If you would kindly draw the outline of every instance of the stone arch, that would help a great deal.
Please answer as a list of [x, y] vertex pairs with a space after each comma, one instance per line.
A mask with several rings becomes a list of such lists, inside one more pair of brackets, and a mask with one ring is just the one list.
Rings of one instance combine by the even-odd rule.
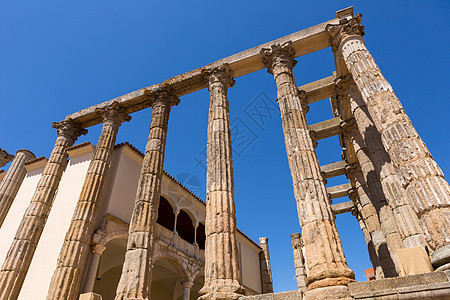
[[164, 260], [169, 262], [177, 271], [182, 281], [188, 281], [189, 279], [188, 270], [186, 270], [183, 266], [183, 262], [182, 262], [176, 257], [167, 253], [168, 254], [153, 256], [152, 266], [153, 265], [154, 265], [158, 262]]
[[192, 220], [192, 219], [191, 215], [183, 209], [181, 209], [177, 217], [177, 225], [176, 230], [179, 236], [186, 241], [192, 244], [195, 242], [195, 229], [194, 224], [195, 220]]
[[174, 231], [175, 219], [174, 207], [171, 202], [166, 197], [162, 196], [160, 196], [160, 201], [158, 206], [158, 210], [157, 223], [171, 231]]

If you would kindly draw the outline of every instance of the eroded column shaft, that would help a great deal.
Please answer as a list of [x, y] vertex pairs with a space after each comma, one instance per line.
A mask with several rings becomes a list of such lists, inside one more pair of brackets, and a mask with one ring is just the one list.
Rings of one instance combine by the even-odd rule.
[[13, 201], [26, 175], [25, 162], [31, 159], [36, 158], [33, 153], [27, 150], [18, 150], [14, 159], [0, 184], [0, 227], [1, 227], [11, 206]]
[[273, 293], [273, 285], [271, 269], [270, 258], [268, 239], [267, 237], [262, 237], [260, 238], [259, 239], [259, 244], [262, 249], [259, 256], [260, 256], [261, 284], [262, 282], [262, 293]]
[[232, 71], [226, 66], [207, 70], [203, 72], [210, 94], [208, 125], [207, 164], [207, 196], [205, 230], [206, 234], [205, 255], [205, 284], [200, 293], [204, 294], [200, 299], [236, 299], [242, 295], [244, 291], [241, 285], [241, 274], [239, 268], [239, 259], [236, 240], [236, 222], [234, 198], [234, 184], [229, 107], [227, 91], [234, 83]]
[[[401, 185], [406, 189], [413, 207], [420, 220], [420, 225], [430, 248], [435, 249], [450, 245], [450, 188], [442, 172], [432, 157], [425, 144], [419, 136], [390, 85], [384, 77], [364, 44], [363, 35], [363, 28], [360, 24], [362, 17], [358, 14], [344, 24], [334, 26], [328, 25], [328, 28], [333, 38], [333, 47], [342, 58], [356, 83], [375, 125], [381, 136], [382, 143], [387, 151], [401, 181]], [[384, 156], [378, 158], [384, 161]], [[447, 252], [450, 257], [450, 251]]]
[[307, 276], [305, 262], [302, 249], [303, 245], [302, 238], [300, 234], [301, 233], [292, 233], [291, 236], [293, 252], [294, 260], [294, 265], [296, 276], [297, 285], [299, 290], [305, 292], [306, 290], [306, 278]]
[[306, 260], [309, 270], [307, 280], [308, 290], [323, 287], [345, 285], [354, 280], [354, 272], [348, 268], [336, 226], [333, 214], [321, 173], [318, 160], [315, 152], [305, 114], [302, 107], [302, 100], [299, 95], [292, 70], [294, 63], [293, 50], [288, 42], [280, 46], [279, 44], [273, 45], [271, 49], [262, 49], [263, 61], [268, 67], [269, 72], [273, 74], [277, 85], [277, 99], [280, 109], [288, 159], [294, 186], [294, 193], [297, 203], [300, 225], [302, 230], [306, 256]]
[[118, 285], [115, 299], [150, 299], [152, 258], [154, 240], [153, 236], [154, 226], [156, 222], [161, 190], [161, 184], [168, 124], [171, 106], [179, 104], [179, 100], [167, 86], [160, 90], [149, 95], [153, 99], [151, 123], [137, 190], [134, 208], [130, 224], [127, 250], [120, 280]]
[[102, 109], [97, 109], [97, 113], [101, 115], [103, 119], [103, 125], [101, 134], [96, 146], [93, 156], [90, 162], [77, 204], [58, 259], [56, 269], [53, 274], [50, 284], [49, 291], [47, 297], [48, 300], [65, 299], [69, 300], [76, 299], [78, 295], [84, 270], [90, 249], [91, 240], [97, 223], [98, 215], [103, 199], [102, 194], [111, 162], [118, 130], [122, 122], [130, 120], [132, 118], [123, 112], [119, 104], [116, 102], [109, 106]]
[[78, 136], [87, 132], [86, 130], [79, 127], [78, 124], [71, 120], [67, 120], [57, 123], [53, 123], [53, 127], [57, 129], [58, 134], [55, 145], [48, 161], [44, 169], [34, 194], [19, 226], [18, 230], [10, 247], [0, 272], [0, 299], [5, 300], [16, 299], [18, 296], [35, 251], [50, 211], [61, 178], [67, 164], [68, 153], [67, 148], [73, 145]]

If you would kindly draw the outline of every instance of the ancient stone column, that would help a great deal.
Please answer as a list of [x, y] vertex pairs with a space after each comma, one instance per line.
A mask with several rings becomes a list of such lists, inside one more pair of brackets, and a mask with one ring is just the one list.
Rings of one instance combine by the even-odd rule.
[[116, 299], [150, 299], [152, 257], [154, 240], [153, 239], [153, 233], [157, 217], [161, 188], [161, 183], [163, 168], [168, 123], [171, 106], [179, 104], [179, 100], [169, 87], [161, 87], [157, 91], [148, 93], [149, 101], [152, 101], [152, 114], [149, 134], [137, 189], [135, 204], [130, 224], [127, 250], [120, 280], [117, 289]]
[[97, 276], [97, 273], [102, 253], [106, 250], [106, 247], [101, 244], [96, 244], [91, 248], [93, 253], [92, 257], [87, 277], [86, 278], [85, 284], [84, 286], [83, 293], [88, 293], [93, 292], [94, 287]]
[[[346, 285], [354, 280], [354, 272], [348, 268], [338, 233], [318, 161], [304, 111], [301, 104], [305, 95], [300, 95], [297, 88], [293, 74], [293, 68], [295, 64], [294, 52], [289, 41], [282, 45], [276, 44], [271, 46], [271, 49], [261, 49], [263, 61], [268, 67], [269, 73], [273, 74], [277, 85], [277, 99], [281, 114], [287, 154], [294, 187], [294, 193], [297, 203], [300, 225], [302, 229], [307, 264], [309, 268], [309, 272], [306, 282], [310, 292], [308, 297], [315, 297], [324, 298], [330, 291], [336, 298], [348, 296]], [[314, 289], [320, 290], [313, 292]]]
[[[353, 77], [377, 129], [381, 135], [382, 142], [395, 168], [403, 186], [409, 195], [414, 209], [420, 220], [420, 225], [430, 248], [437, 251], [433, 254], [433, 266], [438, 268], [445, 264], [450, 268], [450, 188], [442, 172], [432, 157], [425, 144], [419, 136], [391, 87], [380, 71], [373, 58], [365, 46], [362, 36], [364, 32], [364, 27], [360, 25], [362, 18], [361, 14], [357, 14], [349, 20], [343, 18], [339, 25], [327, 25], [327, 29], [333, 39], [332, 43], [335, 54], [344, 61], [346, 67]], [[384, 160], [383, 156], [376, 159]], [[441, 256], [445, 251], [445, 255]]]
[[54, 272], [51, 280], [47, 299], [77, 299], [85, 266], [90, 250], [90, 245], [97, 221], [100, 207], [101, 209], [103, 188], [106, 181], [113, 153], [118, 130], [122, 122], [131, 120], [131, 116], [127, 115], [117, 102], [115, 102], [109, 106], [103, 108], [99, 108], [95, 111], [103, 118], [103, 125], [101, 134], [88, 168], [83, 186], [81, 190], [71, 223], [67, 232], [65, 238], [57, 263], [56, 269]]
[[183, 291], [183, 300], [190, 300], [190, 292], [193, 285], [193, 283], [191, 282], [186, 281], [182, 283], [183, 285], [184, 290]]
[[[350, 112], [354, 117], [354, 122], [350, 126], [346, 126], [347, 137], [351, 140], [356, 152], [361, 165], [363, 174], [371, 189], [372, 201], [380, 215], [380, 219], [385, 221], [384, 226], [388, 226], [391, 228], [385, 228], [385, 234], [388, 240], [390, 249], [394, 256], [397, 249], [405, 247], [414, 247], [419, 246], [425, 248], [426, 244], [425, 240], [419, 225], [419, 221], [411, 206], [408, 195], [401, 185], [400, 181], [394, 168], [390, 161], [389, 155], [384, 149], [380, 135], [374, 124], [366, 105], [365, 105], [360, 92], [352, 79], [350, 73], [344, 78], [337, 79], [339, 97], [343, 106], [347, 107]], [[395, 218], [397, 224], [392, 223]]]
[[42, 233], [63, 173], [66, 167], [68, 155], [67, 148], [71, 146], [81, 134], [86, 134], [87, 130], [80, 127], [77, 123], [70, 119], [57, 123], [53, 123], [53, 127], [57, 129], [57, 137], [55, 145], [39, 181], [35, 192], [19, 226], [13, 242], [8, 252], [0, 272], [0, 299], [5, 300], [16, 299], [19, 293], [32, 259], [39, 240]]
[[261, 274], [262, 292], [263, 294], [268, 293], [273, 293], [273, 286], [271, 269], [270, 260], [269, 247], [268, 242], [268, 238], [266, 237], [263, 237], [259, 238], [259, 244], [262, 249], [260, 253], [260, 266]]
[[204, 295], [199, 299], [238, 299], [244, 292], [241, 282], [241, 274], [239, 268], [239, 258], [236, 240], [236, 223], [234, 197], [234, 184], [231, 137], [229, 110], [229, 103], [227, 97], [227, 90], [234, 85], [233, 73], [228, 66], [224, 65], [213, 69], [204, 70], [203, 74], [210, 93], [208, 126], [207, 161], [207, 196], [205, 230], [206, 234], [205, 257], [205, 285], [199, 292]]
[[0, 228], [2, 225], [4, 220], [19, 189], [25, 177], [26, 173], [25, 166], [25, 162], [36, 157], [31, 151], [25, 150], [18, 150], [15, 157], [10, 166], [8, 170], [0, 184]]
[[14, 156], [9, 154], [8, 154], [6, 150], [0, 148], [0, 167], [2, 167], [6, 165], [8, 163], [14, 159]]
[[294, 265], [298, 289], [303, 292], [306, 292], [306, 278], [307, 276], [302, 247], [303, 249], [303, 244], [302, 239], [300, 233], [294, 233], [289, 236], [291, 236], [293, 252], [294, 260]]

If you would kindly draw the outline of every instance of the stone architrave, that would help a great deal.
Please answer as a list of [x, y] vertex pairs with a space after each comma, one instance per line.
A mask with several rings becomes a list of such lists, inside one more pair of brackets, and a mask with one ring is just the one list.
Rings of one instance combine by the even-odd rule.
[[294, 186], [294, 193], [297, 203], [300, 225], [302, 229], [307, 264], [309, 271], [306, 281], [308, 288], [307, 298], [321, 297], [331, 291], [338, 298], [344, 298], [348, 296], [347, 284], [354, 281], [354, 273], [347, 265], [342, 246], [337, 230], [334, 216], [321, 173], [319, 164], [310, 134], [310, 130], [302, 106], [302, 99], [305, 95], [300, 95], [296, 85], [293, 73], [295, 62], [293, 58], [294, 52], [289, 41], [282, 45], [276, 44], [272, 45], [270, 49], [266, 48], [261, 49], [263, 62], [268, 68], [268, 72], [273, 74], [277, 87], [277, 100], [280, 109], [288, 159]]
[[303, 249], [302, 251], [303, 245], [302, 238], [300, 233], [294, 233], [289, 236], [291, 236], [293, 252], [294, 259], [294, 263], [296, 278], [298, 289], [303, 292], [306, 292], [306, 279], [307, 275], [306, 271], [305, 262], [303, 255]]
[[154, 239], [153, 234], [156, 221], [161, 190], [161, 182], [162, 176], [166, 141], [169, 117], [171, 106], [179, 104], [179, 100], [169, 86], [164, 86], [153, 92], [149, 90], [148, 95], [152, 104], [152, 114], [149, 134], [139, 180], [134, 207], [129, 229], [129, 237], [121, 277], [118, 285], [115, 299], [150, 299], [152, 258], [154, 244]]
[[234, 185], [229, 106], [227, 95], [228, 88], [234, 86], [233, 73], [226, 64], [216, 68], [203, 70], [202, 74], [210, 91], [208, 126], [207, 159], [207, 193], [205, 231], [206, 235], [205, 254], [205, 284], [199, 293], [204, 295], [198, 299], [237, 299], [243, 295], [244, 290], [241, 284], [241, 273], [239, 269], [239, 259], [236, 240], [236, 223], [234, 197]]
[[119, 104], [117, 101], [109, 106], [97, 109], [97, 113], [101, 115], [103, 119], [103, 125], [101, 134], [98, 141], [87, 171], [83, 186], [80, 193], [77, 204], [58, 259], [56, 268], [51, 279], [47, 300], [60, 299], [72, 300], [77, 299], [86, 263], [91, 247], [91, 242], [95, 227], [97, 223], [98, 215], [103, 200], [102, 195], [107, 176], [111, 162], [118, 130], [122, 122], [132, 119]]
[[57, 137], [55, 145], [48, 161], [44, 169], [34, 194], [19, 226], [16, 234], [5, 259], [0, 272], [0, 299], [5, 300], [16, 299], [18, 296], [28, 270], [39, 240], [50, 212], [59, 183], [67, 164], [68, 153], [67, 148], [71, 146], [81, 134], [86, 134], [87, 130], [80, 127], [79, 124], [70, 119], [59, 122], [55, 122], [51, 125], [57, 130]]
[[268, 242], [268, 238], [266, 237], [260, 237], [259, 240], [259, 244], [262, 249], [259, 256], [260, 256], [261, 284], [262, 282], [262, 292], [263, 294], [268, 293], [273, 293], [273, 285], [271, 268], [270, 259], [269, 247]]
[[8, 170], [0, 184], [0, 227], [2, 226], [3, 222], [20, 187], [25, 177], [26, 173], [25, 166], [25, 162], [36, 157], [31, 151], [21, 149], [17, 151], [16, 155], [13, 160]]
[[14, 159], [14, 156], [9, 154], [8, 154], [6, 150], [0, 148], [0, 167], [3, 167], [8, 163]]
[[420, 220], [420, 224], [430, 249], [435, 250], [432, 261], [435, 268], [442, 267], [445, 263], [450, 269], [450, 188], [442, 172], [413, 126], [392, 88], [382, 74], [371, 55], [365, 46], [362, 36], [364, 32], [364, 27], [360, 25], [362, 18], [361, 14], [357, 14], [349, 20], [343, 21], [338, 25], [327, 25], [328, 31], [333, 39], [332, 44], [336, 55], [342, 59], [360, 91], [375, 125], [381, 136], [382, 143], [387, 151], [401, 181], [402, 186], [406, 189], [413, 207]]

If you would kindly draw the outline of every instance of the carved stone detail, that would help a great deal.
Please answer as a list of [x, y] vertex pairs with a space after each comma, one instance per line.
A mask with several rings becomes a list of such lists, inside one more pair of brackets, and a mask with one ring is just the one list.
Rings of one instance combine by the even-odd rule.
[[345, 18], [340, 19], [338, 25], [330, 24], [327, 25], [326, 28], [330, 35], [332, 40], [332, 47], [333, 51], [337, 50], [341, 42], [347, 37], [353, 35], [358, 35], [362, 37], [365, 33], [364, 30], [364, 26], [360, 25], [362, 20], [362, 14], [358, 13], [349, 20]]
[[14, 155], [8, 154], [6, 150], [0, 148], [0, 167], [2, 167], [6, 165], [8, 163], [14, 159]]

